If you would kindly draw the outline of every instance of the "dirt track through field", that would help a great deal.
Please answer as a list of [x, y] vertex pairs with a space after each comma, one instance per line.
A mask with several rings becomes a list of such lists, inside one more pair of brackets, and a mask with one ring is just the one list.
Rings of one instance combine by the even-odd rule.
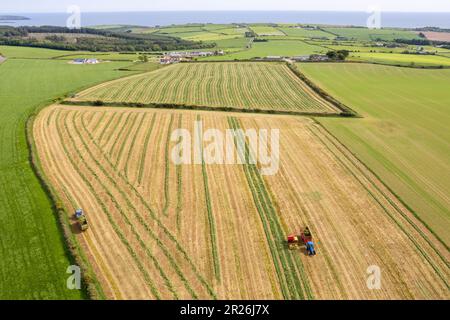
[[[87, 232], [79, 233], [73, 220], [73, 226], [108, 298], [120, 299], [356, 299], [449, 298], [449, 252], [414, 217], [365, 166], [319, 125], [307, 118], [181, 111], [55, 106], [50, 106], [39, 113], [33, 128], [38, 154], [48, 180], [55, 189], [70, 212], [81, 206], [86, 212], [91, 226]], [[184, 128], [193, 133], [195, 120], [202, 120], [204, 129], [213, 128], [223, 131], [230, 128], [280, 129], [280, 171], [274, 176], [262, 176], [256, 165], [222, 165], [204, 164], [175, 166], [170, 157], [175, 141], [170, 141], [173, 129]], [[316, 241], [318, 255], [308, 258], [303, 251], [288, 251], [284, 242], [285, 236], [309, 225]], [[367, 286], [367, 268], [374, 265], [381, 268], [381, 290], [370, 290]]]

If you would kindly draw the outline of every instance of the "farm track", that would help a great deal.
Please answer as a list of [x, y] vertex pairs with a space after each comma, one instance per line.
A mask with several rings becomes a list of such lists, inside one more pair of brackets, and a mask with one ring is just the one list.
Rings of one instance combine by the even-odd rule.
[[[321, 98], [283, 64], [265, 63], [199, 63], [197, 64], [182, 64], [171, 66], [152, 72], [102, 84], [79, 93], [76, 97], [68, 100], [73, 102], [92, 101], [99, 100], [108, 103], [134, 103], [149, 104], [153, 103], [166, 104], [216, 107], [226, 108], [267, 110], [325, 114], [339, 114], [340, 110]], [[225, 96], [223, 92], [230, 92]]]
[[[41, 111], [35, 121], [33, 129], [38, 153], [49, 181], [58, 192], [69, 212], [81, 206], [87, 212], [91, 228], [87, 232], [77, 235], [107, 297], [118, 299], [215, 299], [318, 299], [449, 298], [449, 253], [386, 188], [372, 173], [320, 126], [308, 119], [282, 116], [240, 115], [188, 111], [51, 106]], [[169, 140], [171, 131], [176, 128], [186, 128], [192, 132], [196, 119], [201, 119], [205, 128], [227, 129], [232, 128], [279, 128], [281, 132], [280, 169], [275, 176], [261, 176], [257, 165], [212, 165], [208, 164], [176, 166], [168, 160], [169, 152], [177, 142]], [[285, 235], [297, 231], [306, 225], [310, 226], [317, 241], [318, 255], [311, 259], [300, 252], [287, 250], [284, 243]], [[378, 265], [382, 271], [382, 289], [370, 290], [366, 287], [367, 266]], [[251, 152], [247, 144], [245, 156]]]

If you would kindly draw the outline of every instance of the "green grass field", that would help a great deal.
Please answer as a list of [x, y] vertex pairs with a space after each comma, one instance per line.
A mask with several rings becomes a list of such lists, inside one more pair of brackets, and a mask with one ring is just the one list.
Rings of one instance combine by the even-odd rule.
[[223, 56], [208, 57], [207, 60], [217, 60], [250, 59], [258, 57], [262, 58], [269, 56], [288, 56], [307, 55], [317, 53], [323, 53], [327, 51], [325, 48], [313, 45], [311, 45], [299, 40], [274, 40], [266, 42], [254, 42], [251, 49], [238, 52]]
[[77, 94], [73, 101], [95, 102], [99, 100], [103, 102], [114, 103], [127, 103], [188, 105], [194, 107], [224, 108], [311, 113], [341, 113], [338, 109], [321, 99], [284, 64], [280, 63], [251, 62], [237, 63], [188, 63], [169, 66], [153, 72], [106, 83]]
[[9, 58], [22, 58], [29, 59], [27, 58], [38, 59], [50, 59], [52, 58], [76, 53], [72, 51], [56, 50], [45, 49], [39, 48], [34, 48], [10, 46], [0, 46], [0, 53]]
[[74, 51], [54, 50], [48, 49], [27, 47], [5, 46], [0, 46], [0, 53], [9, 58], [16, 59], [14, 58], [29, 59], [51, 59], [72, 60], [78, 58], [85, 58], [94, 57], [99, 59], [104, 60], [134, 61], [138, 59], [138, 54], [132, 53], [123, 54], [119, 53], [111, 52], [94, 52]]
[[210, 41], [215, 43], [217, 48], [223, 49], [229, 51], [229, 49], [245, 49], [250, 40], [249, 38], [232, 38], [234, 39], [229, 39]]
[[302, 28], [281, 28], [281, 29], [287, 36], [294, 37], [302, 37], [307, 38], [322, 37], [326, 38], [331, 39], [335, 38], [335, 36], [329, 33], [325, 32], [321, 30], [310, 30]]
[[350, 60], [372, 62], [390, 64], [406, 65], [427, 66], [450, 66], [450, 59], [444, 56], [434, 55], [422, 55], [412, 54], [390, 53], [377, 53], [357, 52], [350, 55]]
[[450, 95], [448, 88], [450, 81], [450, 70], [425, 70], [364, 64], [301, 64], [300, 69], [316, 83], [362, 115], [365, 119], [317, 119], [322, 123], [387, 183], [448, 246], [450, 242], [450, 198], [449, 194], [450, 186], [450, 117], [449, 113]]
[[250, 26], [251, 30], [257, 34], [258, 36], [277, 35], [281, 36], [285, 35], [284, 33], [277, 28], [271, 26], [259, 25], [254, 25]]
[[[39, 107], [51, 103], [51, 99], [109, 79], [116, 78], [128, 73], [113, 70], [130, 63], [114, 63], [80, 66], [70, 65], [66, 61], [31, 59], [10, 59], [0, 65], [0, 208], [0, 223], [1, 227], [0, 246], [0, 299], [83, 299], [83, 292], [66, 290], [67, 268], [71, 263], [65, 249], [63, 238], [49, 200], [40, 185], [31, 168], [29, 160], [29, 152], [26, 141], [25, 126], [28, 116]], [[59, 55], [60, 52], [48, 50], [21, 48], [9, 48], [1, 47], [0, 51], [7, 56], [11, 53], [32, 58], [34, 53], [39, 58]]]
[[420, 37], [415, 33], [411, 31], [406, 31], [398, 29], [379, 29], [357, 28], [350, 28], [352, 27], [345, 28], [332, 27], [328, 28], [324, 28], [325, 31], [344, 37], [351, 39], [366, 41], [376, 41], [379, 39], [387, 41], [392, 41], [396, 39], [420, 39]]

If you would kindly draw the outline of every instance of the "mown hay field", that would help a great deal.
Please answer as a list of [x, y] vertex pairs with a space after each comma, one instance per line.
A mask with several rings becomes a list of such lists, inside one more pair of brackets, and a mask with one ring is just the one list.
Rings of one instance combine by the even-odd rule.
[[[94, 268], [107, 297], [118, 299], [175, 299], [179, 298], [220, 299], [318, 299], [449, 298], [449, 253], [380, 182], [348, 151], [312, 119], [235, 113], [222, 113], [191, 111], [63, 106], [53, 105], [40, 112], [34, 123], [33, 128], [37, 151], [48, 180], [58, 193], [70, 213], [80, 206], [84, 209], [90, 222], [90, 230], [77, 235]], [[252, 164], [218, 165], [201, 163], [196, 165], [175, 165], [170, 158], [172, 148], [179, 141], [171, 141], [170, 136], [175, 129], [183, 128], [193, 132], [195, 121], [202, 121], [204, 129], [280, 129], [280, 169], [274, 176], [262, 176], [257, 166]], [[318, 255], [310, 259], [303, 251], [289, 251], [284, 241], [287, 234], [300, 231], [308, 224], [316, 239]], [[380, 290], [370, 290], [367, 286], [367, 267], [378, 265], [383, 273]], [[78, 230], [73, 220], [74, 233]]]
[[119, 103], [136, 103], [149, 104], [153, 103], [166, 104], [244, 109], [251, 109], [311, 113], [338, 114], [339, 110], [319, 96], [293, 73], [285, 64], [271, 63], [238, 63], [205, 63], [179, 64], [160, 69], [156, 71], [103, 84], [89, 89], [78, 94], [72, 101], [98, 101]]

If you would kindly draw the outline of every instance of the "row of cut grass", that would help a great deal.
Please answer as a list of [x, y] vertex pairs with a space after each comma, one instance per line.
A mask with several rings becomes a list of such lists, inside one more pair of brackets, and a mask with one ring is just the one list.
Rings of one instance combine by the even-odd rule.
[[[103, 159], [99, 159], [94, 156], [88, 144], [83, 140], [81, 140], [86, 151], [91, 160], [96, 164], [96, 168], [102, 172], [109, 182], [111, 186], [115, 188], [123, 198], [127, 206], [152, 238], [156, 242], [170, 262], [172, 266], [185, 284], [189, 292], [194, 292], [189, 287], [189, 285], [180, 270], [174, 258], [167, 247], [154, 232], [138, 211], [129, 194], [117, 186], [117, 182], [100, 162], [104, 160], [106, 164], [113, 168], [113, 164], [105, 154], [89, 131], [88, 131], [82, 125], [77, 132], [84, 131], [90, 138], [90, 143], [99, 150], [103, 157]], [[200, 283], [202, 283], [212, 298], [216, 298], [214, 293], [208, 284], [199, 273], [191, 259], [183, 248], [172, 234], [164, 225], [142, 196], [118, 170], [116, 173], [140, 201], [148, 212], [150, 217], [155, 221], [157, 226], [163, 230], [164, 235], [168, 237], [171, 242], [173, 242], [177, 250], [189, 264], [193, 272], [198, 279]], [[194, 298], [198, 295], [194, 294]]]
[[242, 134], [241, 127], [238, 120], [232, 116], [228, 118], [230, 128], [236, 130], [235, 142], [237, 147], [243, 143], [245, 143], [244, 153], [239, 155], [245, 163], [243, 167], [247, 180], [250, 189], [265, 232], [266, 238], [270, 249], [282, 292], [285, 299], [312, 299], [313, 295], [303, 266], [299, 257], [295, 256], [286, 249], [284, 245], [284, 234], [276, 211], [273, 206], [271, 198], [268, 192], [264, 181], [257, 166], [249, 163], [251, 151]]

